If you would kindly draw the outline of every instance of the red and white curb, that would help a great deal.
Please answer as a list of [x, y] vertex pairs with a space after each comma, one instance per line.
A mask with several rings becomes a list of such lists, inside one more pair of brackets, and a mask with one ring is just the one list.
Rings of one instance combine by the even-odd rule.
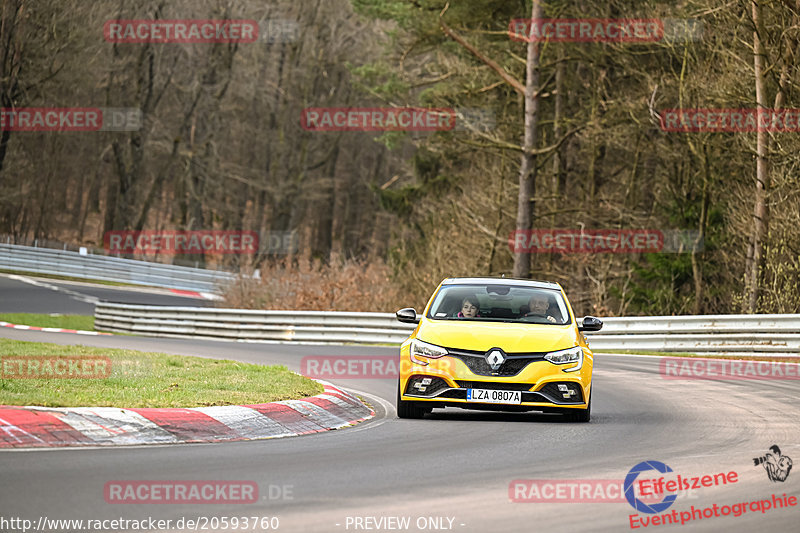
[[234, 441], [287, 437], [344, 428], [375, 417], [375, 412], [356, 397], [326, 382], [320, 381], [324, 386], [324, 393], [308, 398], [253, 405], [188, 408], [136, 408], [126, 409], [107, 407], [79, 408], [57, 408], [0, 406], [0, 448], [12, 448], [165, 444]]
[[177, 295], [201, 299], [220, 301], [224, 299], [217, 294], [206, 292], [191, 291], [187, 290], [173, 289], [169, 289], [170, 292]]
[[78, 330], [58, 328], [39, 327], [24, 325], [14, 324], [2, 321], [0, 321], [0, 327], [4, 327], [23, 330], [64, 333], [71, 333], [85, 335], [114, 335], [111, 333], [101, 332], [82, 330]]

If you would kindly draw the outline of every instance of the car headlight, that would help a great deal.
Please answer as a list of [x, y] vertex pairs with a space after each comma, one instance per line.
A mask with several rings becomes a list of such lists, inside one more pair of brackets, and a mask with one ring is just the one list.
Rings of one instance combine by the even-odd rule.
[[581, 369], [583, 361], [583, 349], [580, 346], [548, 353], [545, 355], [544, 359], [554, 364], [561, 365], [571, 363], [579, 363], [574, 367], [563, 369], [566, 372], [573, 372]]
[[418, 364], [427, 365], [427, 361], [418, 358], [438, 359], [449, 354], [446, 349], [438, 346], [415, 339], [410, 342], [410, 356], [413, 362]]

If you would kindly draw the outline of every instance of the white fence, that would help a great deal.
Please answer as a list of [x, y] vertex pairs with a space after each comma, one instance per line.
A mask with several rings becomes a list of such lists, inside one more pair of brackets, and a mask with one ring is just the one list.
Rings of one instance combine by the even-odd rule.
[[0, 243], [0, 269], [124, 283], [136, 285], [153, 286], [201, 292], [219, 292], [219, 286], [234, 279], [234, 274], [228, 272], [178, 266], [91, 254], [83, 255], [77, 252]]
[[[99, 303], [95, 312], [95, 327], [100, 330], [130, 333], [141, 335], [244, 341], [282, 341], [336, 343], [376, 343], [399, 344], [408, 336], [415, 326], [398, 322], [393, 314], [302, 311], [270, 311], [184, 307], [168, 307]], [[604, 352], [623, 350], [706, 353], [757, 353], [779, 356], [800, 356], [800, 315], [722, 315], [708, 316], [604, 318], [603, 330], [586, 335], [593, 350]]]

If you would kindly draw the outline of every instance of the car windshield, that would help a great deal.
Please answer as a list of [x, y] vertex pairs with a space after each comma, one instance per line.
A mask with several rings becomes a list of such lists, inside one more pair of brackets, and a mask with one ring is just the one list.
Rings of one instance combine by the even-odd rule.
[[565, 302], [560, 291], [534, 287], [499, 284], [463, 285], [446, 285], [441, 287], [431, 306], [427, 317], [436, 320], [496, 321], [562, 325], [570, 323], [570, 316]]

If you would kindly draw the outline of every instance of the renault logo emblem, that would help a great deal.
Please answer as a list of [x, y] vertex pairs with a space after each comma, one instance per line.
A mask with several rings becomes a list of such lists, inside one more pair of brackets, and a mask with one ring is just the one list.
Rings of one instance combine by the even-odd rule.
[[502, 350], [495, 348], [486, 353], [486, 361], [490, 366], [492, 370], [498, 370], [505, 360], [506, 360], [506, 356]]

